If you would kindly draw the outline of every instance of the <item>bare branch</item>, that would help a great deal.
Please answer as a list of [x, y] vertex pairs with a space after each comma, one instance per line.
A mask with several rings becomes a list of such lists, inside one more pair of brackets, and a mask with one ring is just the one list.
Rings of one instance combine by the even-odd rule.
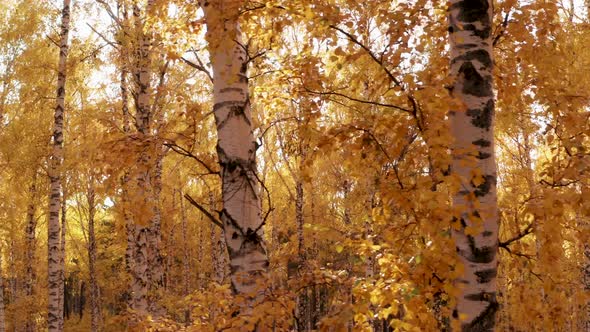
[[59, 43], [52, 38], [50, 37], [52, 36], [46, 35], [46, 39], [47, 38], [54, 44], [59, 47], [60, 47]]
[[190, 203], [198, 209], [206, 216], [210, 219], [211, 222], [222, 229], [223, 229], [223, 224], [208, 211], [202, 206], [193, 199], [189, 194], [185, 193], [184, 198]]
[[508, 247], [510, 244], [521, 239], [526, 236], [532, 233], [533, 229], [533, 223], [530, 223], [525, 229], [518, 234], [512, 238], [505, 241], [500, 241], [498, 245], [502, 248], [506, 249], [508, 252], [512, 252], [511, 251]]
[[108, 44], [114, 48], [114, 49], [119, 50], [119, 45], [116, 44], [108, 39], [101, 33], [96, 30], [93, 26], [88, 23], [86, 23], [88, 27], [100, 37]]
[[113, 21], [116, 22], [119, 27], [123, 28], [123, 25], [117, 16], [118, 15], [115, 15], [110, 6], [110, 5], [103, 0], [96, 0], [96, 2], [102, 4]]
[[181, 60], [186, 64], [206, 74], [210, 81], [213, 83], [213, 78], [210, 72], [203, 66], [195, 63], [183, 57], [181, 57]]
[[403, 92], [407, 93], [407, 98], [409, 102], [412, 107], [411, 113], [415, 119], [419, 130], [423, 133], [424, 129], [419, 115], [419, 107], [418, 103], [412, 94], [402, 85], [400, 80], [388, 69], [383, 60], [383, 58], [379, 59], [375, 53], [369, 48], [358, 40], [355, 36], [339, 27], [334, 25], [330, 25], [330, 29], [331, 28], [345, 35], [350, 41], [363, 49], [371, 58], [371, 59], [383, 69], [390, 80]]
[[322, 96], [323, 95], [333, 95], [345, 98], [346, 99], [364, 104], [368, 104], [378, 106], [400, 110], [405, 112], [412, 113], [412, 111], [408, 109], [395, 105], [376, 102], [372, 101], [364, 100], [352, 97], [336, 92], [320, 92], [311, 90], [305, 87], [303, 88], [309, 93], [318, 95]]
[[213, 168], [203, 161], [197, 156], [195, 155], [190, 151], [178, 145], [174, 142], [173, 141], [169, 141], [162, 144], [170, 148], [175, 152], [184, 156], [189, 157], [195, 160], [205, 168], [209, 173], [210, 174], [214, 174], [218, 175], [221, 173], [218, 171], [213, 170]]

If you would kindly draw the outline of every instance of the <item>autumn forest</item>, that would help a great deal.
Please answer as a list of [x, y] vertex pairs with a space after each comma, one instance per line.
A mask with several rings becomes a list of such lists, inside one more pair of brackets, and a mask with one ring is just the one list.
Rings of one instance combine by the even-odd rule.
[[0, 0], [0, 332], [67, 331], [359, 331], [382, 332], [405, 331], [564, 331], [590, 332], [590, 200], [590, 134], [590, 0]]

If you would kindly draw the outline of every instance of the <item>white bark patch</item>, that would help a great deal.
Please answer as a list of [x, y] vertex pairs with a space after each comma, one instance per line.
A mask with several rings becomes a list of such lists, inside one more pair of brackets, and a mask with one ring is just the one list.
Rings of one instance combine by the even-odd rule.
[[60, 331], [63, 329], [63, 318], [60, 308], [60, 285], [62, 269], [60, 262], [60, 222], [59, 218], [60, 208], [62, 164], [63, 160], [63, 124], [65, 104], [66, 62], [68, 54], [68, 42], [70, 18], [70, 0], [64, 0], [61, 20], [60, 47], [58, 69], [58, 78], [56, 92], [56, 106], [54, 115], [53, 136], [53, 148], [50, 160], [50, 166], [48, 172], [50, 180], [49, 207], [48, 234], [48, 307], [47, 325], [49, 332]]
[[456, 317], [461, 318], [464, 331], [493, 331], [494, 319], [498, 306], [495, 296], [497, 263], [496, 255], [498, 239], [498, 217], [496, 187], [496, 166], [494, 152], [493, 120], [494, 114], [494, 98], [492, 88], [492, 51], [491, 28], [492, 6], [490, 0], [454, 0], [449, 3], [449, 16], [451, 51], [451, 74], [455, 79], [452, 94], [464, 104], [464, 110], [454, 110], [451, 114], [451, 131], [454, 137], [452, 171], [460, 177], [461, 187], [459, 191], [453, 198], [454, 206], [461, 211], [461, 218], [453, 235], [460, 260], [464, 267], [464, 274], [455, 284], [462, 290], [457, 300]]
[[257, 284], [264, 285], [268, 268], [268, 260], [263, 240], [263, 234], [258, 180], [256, 176], [256, 145], [254, 139], [246, 73], [246, 55], [242, 45], [241, 34], [237, 20], [241, 1], [225, 1], [207, 1], [203, 7], [208, 30], [207, 37], [212, 61], [214, 78], [214, 111], [218, 134], [217, 151], [221, 168], [223, 208], [221, 214], [230, 261], [230, 278], [235, 293], [247, 299], [240, 309], [240, 315], [248, 315], [257, 301], [261, 300], [263, 289]]

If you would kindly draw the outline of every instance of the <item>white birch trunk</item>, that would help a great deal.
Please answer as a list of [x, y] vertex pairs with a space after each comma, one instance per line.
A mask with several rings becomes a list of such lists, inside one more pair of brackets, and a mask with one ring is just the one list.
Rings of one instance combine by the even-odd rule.
[[[451, 52], [451, 60], [450, 71], [455, 80], [452, 90], [453, 96], [464, 103], [466, 110], [462, 111], [457, 110], [450, 112], [451, 130], [455, 140], [452, 147], [453, 158], [452, 171], [461, 178], [461, 189], [453, 198], [453, 203], [461, 212], [458, 228], [453, 230], [453, 236], [459, 258], [464, 267], [464, 275], [455, 281], [460, 290], [453, 316], [461, 319], [462, 331], [493, 331], [498, 304], [496, 297], [496, 287], [498, 235], [498, 217], [496, 187], [496, 165], [494, 151], [494, 102], [492, 70], [493, 66], [492, 39], [492, 5], [490, 0], [473, 1], [461, 0], [451, 0], [449, 4], [449, 25]], [[474, 235], [467, 232], [475, 227], [481, 230]]]
[[[220, 285], [224, 283], [227, 275], [226, 270], [227, 265], [226, 252], [226, 247], [225, 238], [222, 230], [218, 231], [217, 226], [211, 223], [210, 227], [211, 237], [211, 258], [213, 262], [214, 271], [215, 275], [215, 281]], [[209, 205], [211, 211], [217, 211], [216, 206], [214, 198], [213, 193], [209, 193]]]
[[[135, 167], [134, 178], [135, 182], [132, 201], [134, 205], [133, 236], [133, 248], [132, 303], [132, 309], [140, 316], [146, 316], [149, 310], [148, 295], [148, 289], [150, 284], [149, 267], [149, 248], [150, 224], [153, 217], [153, 201], [150, 172], [150, 158], [148, 149], [143, 147]], [[136, 47], [134, 75], [137, 94], [136, 101], [135, 124], [139, 139], [145, 142], [150, 134], [150, 75], [151, 58], [150, 53], [150, 38], [144, 30], [144, 24], [142, 20], [140, 8], [135, 4], [132, 11], [135, 22]], [[150, 0], [145, 11], [149, 13]]]
[[242, 1], [229, 1], [220, 0], [205, 2], [203, 6], [208, 31], [206, 36], [209, 46], [214, 72], [214, 112], [218, 134], [217, 150], [218, 158], [221, 168], [223, 207], [220, 214], [229, 256], [231, 286], [235, 294], [245, 296], [246, 300], [241, 309], [241, 314], [247, 315], [256, 301], [262, 299], [263, 290], [256, 281], [266, 281], [269, 263], [263, 238], [263, 222], [261, 216], [261, 201], [259, 195], [259, 185], [256, 174], [256, 144], [253, 133], [248, 87], [246, 54], [241, 44], [241, 33], [237, 19]]
[[[129, 193], [130, 170], [125, 169], [121, 181], [122, 192], [121, 197], [126, 233], [125, 268], [129, 279], [129, 289], [133, 289], [133, 279], [135, 266], [134, 261], [134, 253], [135, 229], [132, 216], [130, 212]], [[128, 70], [127, 69], [127, 52], [125, 43], [119, 42], [120, 52], [120, 86], [123, 133], [128, 136], [131, 132], [130, 124], [129, 101], [129, 95], [127, 83]], [[125, 6], [118, 0], [117, 5], [123, 22], [127, 23], [127, 11]], [[129, 308], [133, 308], [133, 296], [131, 293], [127, 299], [127, 304]]]
[[65, 102], [66, 64], [68, 52], [68, 41], [70, 18], [70, 0], [64, 0], [61, 19], [60, 46], [59, 56], [56, 106], [54, 116], [53, 139], [53, 148], [50, 160], [50, 166], [48, 170], [50, 181], [49, 206], [48, 237], [48, 309], [47, 323], [49, 332], [57, 331], [61, 331], [63, 327], [63, 315], [60, 316], [61, 311], [59, 307], [60, 302], [59, 298], [61, 274], [60, 257], [60, 222], [59, 217], [61, 189], [61, 171], [63, 156], [63, 125]]
[[[60, 245], [60, 263], [59, 300], [59, 318], [61, 316], [59, 329], [63, 331], [64, 325], [64, 288], [66, 268], [65, 264], [66, 258], [66, 218], [67, 206], [66, 202], [67, 196], [67, 192], [65, 184], [63, 180], [62, 185], [61, 215]], [[64, 178], [61, 179], [65, 180]]]

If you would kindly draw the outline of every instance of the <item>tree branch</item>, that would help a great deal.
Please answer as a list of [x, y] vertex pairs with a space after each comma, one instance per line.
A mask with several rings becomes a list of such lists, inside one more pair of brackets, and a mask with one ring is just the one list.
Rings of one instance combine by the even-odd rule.
[[179, 154], [184, 156], [189, 157], [195, 160], [205, 168], [209, 173], [210, 174], [214, 174], [218, 175], [221, 173], [218, 171], [216, 171], [210, 166], [195, 155], [190, 151], [178, 145], [175, 142], [169, 141], [162, 144], [170, 148], [175, 152]]
[[352, 97], [336, 92], [324, 92], [314, 91], [304, 87], [304, 88], [308, 93], [315, 94], [320, 96], [327, 95], [333, 95], [341, 97], [346, 99], [364, 104], [368, 104], [378, 106], [400, 110], [405, 112], [412, 113], [412, 111], [402, 107], [390, 104], [381, 103], [377, 102], [359, 99]]
[[110, 5], [103, 0], [96, 0], [96, 2], [102, 4], [108, 14], [111, 18], [119, 27], [123, 28], [123, 25], [117, 16], [118, 15], [115, 15], [110, 6]]
[[532, 233], [533, 229], [533, 223], [530, 223], [525, 229], [518, 234], [512, 238], [505, 241], [500, 241], [499, 243], [499, 247], [506, 249], [508, 252], [512, 253], [508, 246], [512, 243], [519, 240], [528, 235]]
[[509, 17], [512, 9], [511, 7], [507, 12], [504, 17], [504, 19], [501, 25], [498, 29], [501, 29], [496, 35], [493, 40], [492, 46], [496, 46], [500, 39], [504, 34], [506, 30], [509, 21]]
[[206, 216], [209, 218], [212, 223], [223, 229], [223, 224], [208, 211], [202, 206], [198, 203], [187, 193], [185, 193], [184, 198], [190, 203], [198, 209]]
[[386, 67], [384, 61], [378, 58], [372, 50], [362, 43], [354, 36], [348, 32], [339, 27], [335, 25], [330, 25], [330, 29], [331, 28], [343, 34], [353, 43], [357, 45], [363, 49], [372, 59], [376, 63], [384, 70], [386, 74], [389, 78], [401, 91], [406, 93], [408, 101], [413, 109], [410, 112], [415, 119], [419, 130], [422, 132], [424, 131], [424, 127], [420, 118], [419, 111], [419, 106], [417, 101], [413, 95], [402, 85], [401, 81], [397, 79], [395, 75]]
[[116, 50], [119, 50], [119, 45], [116, 45], [115, 43], [111, 41], [105, 36], [94, 28], [93, 26], [88, 23], [86, 23], [89, 28], [100, 37], [108, 44]]
[[195, 63], [183, 57], [181, 57], [181, 60], [186, 64], [206, 74], [210, 81], [213, 82], [213, 78], [209, 71], [204, 67], [201, 65]]

